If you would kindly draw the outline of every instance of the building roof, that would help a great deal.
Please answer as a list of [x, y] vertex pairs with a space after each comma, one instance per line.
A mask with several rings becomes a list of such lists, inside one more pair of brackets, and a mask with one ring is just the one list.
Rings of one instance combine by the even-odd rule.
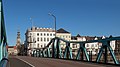
[[81, 37], [80, 34], [77, 34], [76, 38], [77, 37]]
[[17, 49], [17, 47], [15, 46], [7, 46], [7, 48], [12, 48]]
[[57, 33], [71, 33], [67, 31], [62, 28], [61, 27], [58, 31], [57, 29]]
[[14, 48], [14, 46], [8, 46], [8, 48]]
[[71, 40], [77, 40], [77, 37], [75, 36], [71, 36]]
[[94, 40], [95, 37], [87, 36], [86, 35], [86, 40], [89, 41], [90, 40]]
[[35, 27], [31, 27], [33, 28], [28, 28], [26, 32], [54, 32], [56, 31], [51, 28], [43, 28]]

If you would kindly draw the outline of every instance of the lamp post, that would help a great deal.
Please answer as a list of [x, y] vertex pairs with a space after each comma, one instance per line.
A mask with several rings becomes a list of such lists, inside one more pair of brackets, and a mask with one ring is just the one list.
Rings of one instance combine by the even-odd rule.
[[56, 36], [56, 19], [55, 15], [54, 15], [50, 13], [47, 14], [51, 16], [54, 18], [54, 22], [55, 32], [55, 38]]

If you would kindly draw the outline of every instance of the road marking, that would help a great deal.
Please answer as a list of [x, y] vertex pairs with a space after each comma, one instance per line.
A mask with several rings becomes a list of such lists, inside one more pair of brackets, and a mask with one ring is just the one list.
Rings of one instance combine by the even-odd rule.
[[80, 63], [84, 65], [96, 66], [100, 67], [104, 67], [105, 66], [100, 66], [96, 64], [84, 63]]
[[35, 67], [35, 66], [26, 61], [22, 59], [18, 58], [20, 60], [24, 62], [33, 67]]

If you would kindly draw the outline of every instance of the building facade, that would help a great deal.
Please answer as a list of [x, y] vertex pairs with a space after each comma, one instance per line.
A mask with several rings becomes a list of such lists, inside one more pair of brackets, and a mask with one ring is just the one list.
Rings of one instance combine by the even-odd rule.
[[[25, 38], [26, 38], [25, 42], [28, 52], [28, 54], [32, 54], [33, 50], [35, 49], [42, 48], [46, 47], [48, 43], [49, 43], [51, 39], [55, 37], [55, 30], [54, 30], [51, 28], [44, 28], [32, 27], [31, 29], [27, 29], [26, 33], [25, 34]], [[96, 40], [103, 39], [107, 38], [105, 36], [99, 37], [93, 36], [95, 37], [87, 36], [80, 36], [79, 34], [76, 36], [71, 36], [71, 33], [67, 31], [62, 28], [61, 28], [57, 30], [56, 33], [56, 37], [58, 37], [64, 39], [68, 41], [79, 41], [84, 42], [82, 41]], [[102, 45], [103, 44], [98, 42], [95, 42], [91, 43], [85, 43], [85, 47], [89, 55], [89, 52], [92, 52], [93, 55], [99, 54], [98, 53]], [[78, 50], [80, 46], [80, 44], [72, 43], [71, 42], [70, 46], [72, 49], [73, 54], [74, 54], [76, 55]], [[116, 41], [111, 41], [110, 43], [110, 47], [111, 46], [114, 51], [116, 47], [115, 43], [116, 45]], [[64, 50], [66, 46], [66, 43], [62, 41], [60, 41], [61, 48]]]
[[[93, 55], [99, 54], [98, 53], [102, 45], [103, 44], [98, 42], [95, 42], [91, 43], [85, 43], [85, 47], [89, 55], [90, 52], [92, 52], [92, 56]], [[80, 42], [84, 41], [97, 40], [101, 39], [105, 39], [107, 37], [103, 36], [102, 37], [98, 37], [94, 36], [96, 37], [86, 36], [81, 36], [78, 34], [77, 36], [73, 36], [71, 37], [71, 41], [82, 41]], [[78, 44], [73, 43], [72, 46], [73, 51], [76, 56], [77, 53], [75, 52], [77, 52], [79, 47], [81, 46]], [[114, 52], [115, 48], [116, 42], [115, 40], [111, 41], [110, 40], [110, 45]]]
[[8, 55], [17, 55], [17, 50], [16, 46], [10, 46], [6, 47], [8, 48]]
[[[68, 41], [71, 41], [71, 33], [67, 31], [62, 28], [61, 28], [59, 29], [58, 29], [56, 33], [56, 37], [58, 37], [64, 39]], [[65, 49], [64, 48], [66, 47], [66, 43], [62, 41], [60, 41], [61, 48]], [[71, 45], [70, 44], [70, 46], [71, 46]]]
[[28, 52], [29, 54], [32, 53], [33, 50], [37, 48], [44, 48], [46, 45], [47, 47], [47, 45], [50, 41], [51, 39], [55, 37], [55, 30], [54, 30], [51, 28], [44, 28], [32, 27], [32, 28], [27, 30], [25, 34], [26, 41], [25, 41], [27, 45], [27, 47], [29, 51]]

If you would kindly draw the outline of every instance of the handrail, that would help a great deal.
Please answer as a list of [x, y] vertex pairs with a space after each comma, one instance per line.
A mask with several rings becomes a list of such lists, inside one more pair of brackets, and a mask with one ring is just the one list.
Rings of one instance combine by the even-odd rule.
[[3, 58], [0, 62], [0, 67], [6, 67], [8, 62], [10, 61], [6, 58]]

